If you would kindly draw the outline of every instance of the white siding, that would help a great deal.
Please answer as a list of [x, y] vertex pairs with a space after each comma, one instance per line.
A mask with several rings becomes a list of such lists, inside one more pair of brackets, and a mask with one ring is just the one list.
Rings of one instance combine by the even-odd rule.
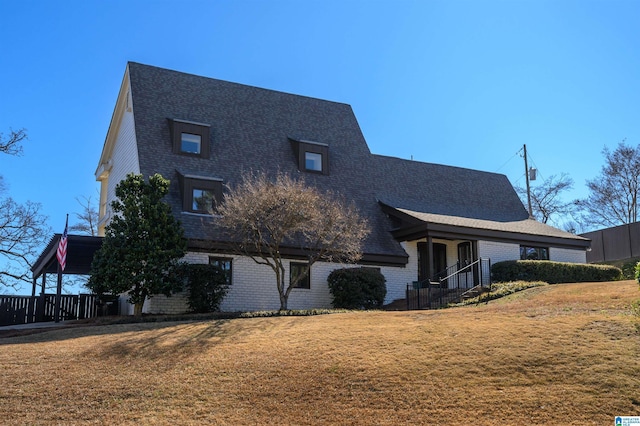
[[111, 203], [115, 198], [115, 188], [119, 182], [125, 178], [127, 174], [132, 173], [139, 174], [140, 171], [137, 146], [134, 123], [134, 117], [132, 112], [125, 112], [122, 119], [112, 155], [112, 167], [109, 174], [107, 188], [107, 195], [106, 199], [107, 207], [107, 218], [112, 215], [110, 208]]

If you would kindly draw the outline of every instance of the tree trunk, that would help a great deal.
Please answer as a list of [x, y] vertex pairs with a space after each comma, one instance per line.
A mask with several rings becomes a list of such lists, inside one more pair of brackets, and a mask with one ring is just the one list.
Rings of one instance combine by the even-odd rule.
[[280, 296], [280, 301], [281, 305], [279, 311], [286, 311], [287, 309], [288, 299], [288, 295], [285, 294], [287, 293], [281, 293]]
[[144, 303], [144, 299], [142, 302], [138, 302], [134, 304], [134, 316], [138, 317], [142, 315], [142, 311]]

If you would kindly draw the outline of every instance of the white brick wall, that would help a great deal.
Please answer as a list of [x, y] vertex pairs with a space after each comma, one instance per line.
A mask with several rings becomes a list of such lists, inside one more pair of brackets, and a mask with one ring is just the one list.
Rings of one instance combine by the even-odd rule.
[[[275, 275], [272, 269], [265, 265], [259, 265], [247, 257], [229, 255], [224, 257], [232, 258], [232, 285], [221, 306], [222, 311], [238, 311], [277, 310], [281, 306], [275, 280]], [[317, 262], [312, 266], [310, 289], [293, 289], [288, 299], [288, 309], [332, 308], [331, 297], [327, 283], [327, 277], [335, 269], [355, 266], [321, 262]], [[405, 297], [406, 284], [416, 279], [417, 273], [417, 264], [404, 267], [380, 267], [381, 273], [386, 277], [387, 293], [385, 304]], [[186, 294], [169, 297], [157, 296], [147, 301], [143, 310], [145, 313], [168, 314], [187, 312]], [[210, 254], [204, 253], [189, 252], [183, 259], [191, 263], [208, 263]], [[413, 252], [415, 260], [416, 245], [414, 243], [405, 248], [409, 252]], [[286, 261], [286, 283], [289, 279], [289, 261]], [[217, 253], [215, 257], [222, 257]]]
[[[238, 311], [278, 310], [280, 303], [273, 270], [265, 265], [258, 265], [248, 257], [216, 254], [211, 256], [232, 258], [232, 285], [221, 306], [221, 310], [230, 312]], [[327, 277], [333, 270], [348, 267], [358, 267], [333, 263], [317, 262], [312, 267], [310, 289], [293, 289], [289, 297], [288, 309], [331, 308], [331, 297], [327, 283]], [[404, 298], [406, 285], [417, 279], [417, 241], [401, 243], [409, 256], [409, 263], [404, 267], [395, 267], [383, 266], [379, 268], [386, 279], [387, 293], [385, 303]], [[490, 258], [493, 263], [505, 260], [519, 259], [519, 244], [479, 241], [478, 245], [479, 257]], [[145, 302], [144, 313], [175, 314], [188, 311], [185, 294], [169, 297], [157, 296]], [[550, 248], [551, 260], [570, 262], [586, 262], [585, 251]], [[449, 241], [439, 240], [434, 242], [447, 243], [447, 263], [451, 265], [457, 261], [457, 244], [461, 241]], [[208, 263], [210, 254], [190, 252], [183, 259], [191, 263]], [[289, 282], [289, 260], [285, 265], [287, 275], [285, 279]]]
[[[490, 257], [492, 264], [502, 261], [509, 260], [516, 260], [520, 259], [520, 244], [515, 244], [498, 242], [484, 241], [479, 241], [479, 251], [481, 257]], [[586, 263], [586, 252], [583, 250], [578, 250], [549, 247], [549, 257], [551, 261], [579, 263]]]
[[518, 260], [520, 257], [520, 245], [518, 244], [500, 242], [486, 241], [478, 241], [478, 247], [479, 257], [486, 258], [490, 258], [492, 264], [503, 261], [510, 260]]
[[558, 248], [550, 247], [550, 260], [560, 262], [582, 263], [586, 263], [586, 250], [578, 250]]

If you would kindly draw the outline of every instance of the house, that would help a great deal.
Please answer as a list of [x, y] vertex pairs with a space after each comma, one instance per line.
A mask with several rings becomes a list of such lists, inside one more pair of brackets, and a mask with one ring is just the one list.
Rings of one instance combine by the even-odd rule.
[[[350, 105], [228, 82], [135, 63], [128, 63], [96, 172], [96, 178], [101, 184], [99, 229], [101, 236], [112, 215], [109, 206], [114, 197], [115, 186], [129, 173], [140, 173], [146, 177], [158, 172], [171, 181], [168, 203], [183, 225], [188, 242], [186, 260], [196, 263], [215, 263], [231, 272], [230, 290], [221, 307], [226, 311], [278, 309], [279, 301], [272, 270], [247, 258], [224, 252], [224, 242], [215, 228], [215, 220], [199, 201], [207, 196], [220, 200], [224, 196], [225, 184], [237, 183], [245, 171], [285, 172], [295, 176], [303, 176], [308, 184], [341, 193], [354, 202], [370, 224], [372, 231], [364, 244], [360, 266], [377, 267], [387, 280], [387, 302], [404, 298], [407, 284], [416, 281], [442, 278], [445, 270], [456, 272], [482, 258], [495, 262], [526, 257], [584, 263], [589, 240], [540, 223], [530, 218], [505, 175], [371, 154]], [[331, 306], [331, 299], [325, 279], [331, 271], [344, 265], [317, 262], [312, 268], [309, 280], [293, 291], [289, 299], [289, 308], [300, 309]], [[145, 312], [170, 313], [185, 310], [184, 298], [155, 297], [145, 304]], [[465, 273], [454, 275], [443, 284], [470, 287], [476, 283], [479, 273], [468, 268]], [[287, 272], [305, 262], [291, 251]]]

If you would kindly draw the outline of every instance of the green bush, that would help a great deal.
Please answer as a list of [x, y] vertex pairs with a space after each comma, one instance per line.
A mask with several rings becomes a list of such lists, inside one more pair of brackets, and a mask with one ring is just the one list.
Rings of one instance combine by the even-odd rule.
[[346, 269], [338, 269], [331, 272], [328, 278], [328, 283], [330, 291], [333, 297], [333, 307], [339, 309], [374, 309], [382, 307], [386, 294], [386, 280], [379, 270], [368, 268], [348, 268]]
[[615, 262], [611, 263], [607, 262], [605, 263], [618, 267], [622, 270], [623, 278], [631, 280], [636, 278], [636, 270], [639, 259], [635, 258], [636, 259], [631, 259], [620, 262]]
[[223, 299], [228, 292], [227, 277], [224, 271], [216, 265], [202, 264], [188, 264], [186, 263], [181, 265], [181, 273], [187, 288], [188, 298], [188, 304], [191, 312], [200, 313], [214, 312], [219, 311], [220, 305]]
[[502, 282], [492, 283], [491, 290], [489, 293], [483, 293], [476, 297], [464, 300], [460, 303], [452, 305], [454, 306], [460, 306], [480, 303], [481, 302], [486, 302], [504, 297], [527, 289], [549, 285], [548, 283], [540, 281], [518, 281], [514, 282]]
[[635, 270], [635, 277], [638, 281], [640, 285], [640, 263], [639, 261], [636, 265]]
[[543, 281], [552, 284], [557, 283], [614, 281], [622, 279], [622, 273], [620, 269], [609, 265], [600, 265], [532, 260], [518, 260], [514, 261], [506, 261], [495, 263], [491, 268], [493, 280], [502, 282], [513, 281]]

